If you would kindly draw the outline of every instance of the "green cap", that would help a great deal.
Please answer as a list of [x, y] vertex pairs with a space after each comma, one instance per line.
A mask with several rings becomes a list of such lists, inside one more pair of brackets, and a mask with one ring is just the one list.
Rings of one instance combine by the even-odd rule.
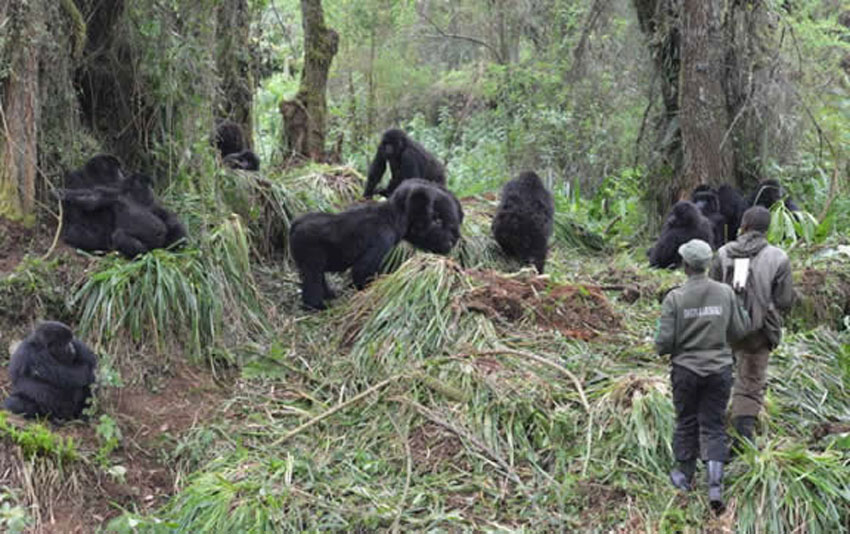
[[692, 239], [678, 248], [678, 252], [681, 256], [686, 264], [696, 269], [706, 269], [713, 256], [713, 252], [709, 244], [702, 240], [698, 239]]

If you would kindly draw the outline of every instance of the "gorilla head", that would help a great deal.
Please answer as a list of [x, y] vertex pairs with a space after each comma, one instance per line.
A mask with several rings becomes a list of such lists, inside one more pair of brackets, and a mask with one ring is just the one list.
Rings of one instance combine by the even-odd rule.
[[678, 247], [692, 239], [700, 239], [708, 243], [713, 243], [714, 231], [711, 223], [691, 201], [679, 201], [673, 207], [668, 215], [662, 228], [661, 234], [654, 246], [648, 252], [650, 266], [660, 268], [675, 267], [681, 264], [681, 257], [678, 253]]
[[461, 204], [452, 193], [428, 181], [420, 179], [408, 179], [403, 182], [391, 196], [390, 201], [406, 214], [409, 226], [403, 238], [416, 247], [431, 252], [442, 254], [450, 252], [460, 238], [460, 228], [464, 216]]
[[68, 326], [60, 322], [52, 321], [43, 321], [38, 324], [34, 333], [36, 341], [46, 348], [49, 353], [58, 361], [64, 363], [69, 363], [73, 361], [75, 356], [75, 351], [72, 343], [73, 339], [73, 332]]
[[385, 158], [390, 159], [394, 156], [400, 154], [407, 147], [407, 136], [404, 131], [397, 129], [388, 129], [384, 133], [379, 146], [379, 151], [382, 152]]
[[216, 126], [215, 139], [215, 144], [220, 153], [221, 157], [225, 157], [230, 154], [243, 151], [246, 147], [245, 136], [241, 126], [235, 122], [230, 120], [223, 120]]
[[719, 212], [719, 202], [717, 194], [709, 185], [702, 184], [696, 187], [692, 194], [692, 202], [700, 209], [703, 214], [715, 213]]

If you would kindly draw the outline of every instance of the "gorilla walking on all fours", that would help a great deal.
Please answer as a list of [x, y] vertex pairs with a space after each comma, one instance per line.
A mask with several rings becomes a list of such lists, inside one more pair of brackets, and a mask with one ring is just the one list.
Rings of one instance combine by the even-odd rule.
[[539, 272], [543, 273], [548, 250], [548, 241], [553, 232], [554, 200], [551, 194], [545, 187], [541, 179], [533, 172], [523, 172], [516, 178], [506, 183], [502, 190], [500, 204], [492, 223], [492, 230], [494, 237], [506, 254], [516, 257], [526, 263], [533, 263]]
[[292, 224], [290, 231], [291, 254], [300, 275], [302, 286], [302, 300], [305, 308], [317, 310], [326, 309], [325, 301], [334, 297], [326, 278], [325, 272], [342, 272], [350, 268], [353, 282], [357, 289], [363, 289], [379, 270], [387, 253], [403, 238], [418, 248], [440, 253], [448, 253], [459, 239], [459, 228], [463, 217], [458, 200], [447, 191], [423, 180], [409, 180], [404, 187], [399, 188], [388, 201], [357, 206], [340, 213], [310, 213], [297, 218]]
[[258, 171], [260, 166], [260, 161], [257, 155], [246, 146], [245, 136], [241, 126], [235, 122], [228, 120], [223, 120], [216, 125], [215, 139], [215, 143], [224, 164], [232, 168], [237, 169], [253, 171]]
[[74, 338], [71, 329], [63, 323], [48, 321], [39, 323], [35, 330], [16, 349], [11, 359], [9, 370], [12, 387], [11, 395], [4, 401], [5, 410], [27, 417], [47, 417], [54, 421], [69, 420], [80, 417], [91, 394], [91, 387], [95, 380], [94, 372], [97, 365], [97, 359], [93, 352], [82, 342]]
[[678, 252], [679, 246], [693, 239], [700, 239], [710, 244], [714, 233], [711, 222], [701, 214], [696, 205], [688, 201], [679, 201], [673, 207], [667, 217], [662, 228], [661, 234], [654, 246], [648, 252], [650, 266], [658, 268], [678, 267], [681, 263], [681, 257]]
[[[383, 135], [374, 158], [369, 168], [367, 182], [363, 196], [370, 199], [375, 193], [388, 197], [394, 192], [405, 179], [420, 178], [442, 186], [446, 184], [445, 172], [442, 164], [420, 144], [412, 139], [403, 131], [399, 129], [388, 129]], [[376, 189], [386, 169], [387, 162], [389, 162], [392, 177], [387, 187], [383, 189]]]

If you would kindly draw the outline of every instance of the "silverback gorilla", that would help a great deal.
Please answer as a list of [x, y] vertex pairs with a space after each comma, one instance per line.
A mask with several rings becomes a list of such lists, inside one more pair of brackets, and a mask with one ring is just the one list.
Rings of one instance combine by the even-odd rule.
[[682, 262], [678, 251], [679, 246], [693, 239], [700, 239], [710, 244], [713, 237], [713, 229], [710, 221], [702, 215], [696, 205], [688, 201], [679, 201], [673, 206], [664, 223], [661, 234], [654, 246], [648, 252], [650, 266], [660, 268], [677, 267]]
[[247, 148], [244, 133], [241, 126], [235, 122], [228, 120], [223, 120], [216, 125], [215, 139], [215, 143], [224, 164], [232, 168], [253, 171], [259, 170], [260, 164], [260, 160], [254, 152]]
[[[399, 129], [390, 129], [385, 131], [374, 158], [369, 168], [367, 182], [363, 196], [370, 199], [375, 193], [388, 197], [396, 190], [403, 181], [412, 178], [420, 178], [445, 187], [446, 181], [445, 172], [441, 163], [420, 144], [412, 139], [403, 131]], [[387, 187], [383, 189], [375, 190], [385, 173], [387, 162], [389, 162], [392, 177]]]
[[540, 178], [533, 172], [523, 172], [516, 178], [509, 181], [503, 186], [500, 204], [491, 226], [494, 237], [506, 254], [517, 258], [526, 263], [533, 263], [539, 272], [543, 274], [548, 248], [548, 241], [553, 232], [554, 202], [552, 195], [546, 188]]
[[459, 238], [459, 227], [463, 217], [459, 202], [450, 192], [421, 180], [409, 180], [405, 187], [398, 189], [389, 201], [356, 206], [340, 213], [309, 213], [294, 219], [290, 231], [290, 249], [301, 279], [303, 304], [306, 309], [325, 310], [325, 301], [334, 297], [327, 283], [325, 272], [342, 272], [350, 268], [353, 282], [357, 289], [363, 289], [379, 270], [386, 254], [402, 239], [406, 239], [416, 246], [433, 252], [448, 253]]
[[44, 321], [38, 324], [35, 330], [16, 349], [11, 359], [9, 370], [12, 387], [11, 395], [5, 400], [4, 406], [8, 411], [27, 417], [46, 417], [54, 421], [74, 419], [80, 417], [91, 394], [91, 386], [95, 381], [96, 357], [84, 343], [75, 339], [70, 328], [61, 322]]
[[186, 230], [175, 214], [159, 205], [154, 198], [150, 178], [141, 174], [135, 174], [114, 187], [100, 186], [87, 189], [71, 189], [62, 191], [63, 202], [84, 214], [95, 214], [98, 218], [108, 214], [108, 237], [102, 250], [117, 250], [129, 259], [153, 249], [169, 247], [186, 238]]

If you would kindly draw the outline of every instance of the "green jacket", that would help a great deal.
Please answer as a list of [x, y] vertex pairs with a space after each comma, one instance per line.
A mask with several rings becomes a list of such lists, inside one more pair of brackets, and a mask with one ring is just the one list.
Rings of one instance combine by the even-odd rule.
[[716, 373], [733, 363], [730, 343], [742, 338], [750, 328], [750, 318], [731, 287], [709, 279], [705, 274], [691, 275], [684, 285], [669, 292], [662, 304], [662, 310], [655, 339], [656, 349], [659, 355], [670, 354], [672, 363], [686, 368], [701, 376]]

